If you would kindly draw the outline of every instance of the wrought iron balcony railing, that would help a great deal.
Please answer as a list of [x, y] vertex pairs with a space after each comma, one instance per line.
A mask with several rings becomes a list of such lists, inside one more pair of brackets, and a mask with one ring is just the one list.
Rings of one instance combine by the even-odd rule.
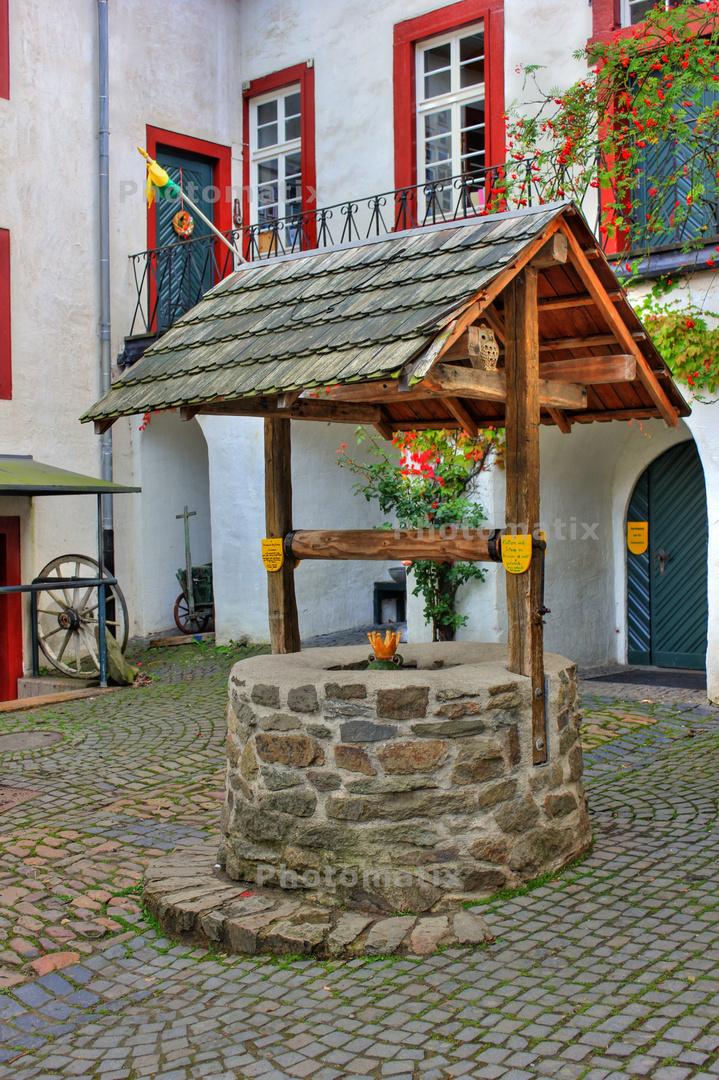
[[[244, 226], [225, 234], [249, 262], [356, 241], [418, 227], [485, 215], [488, 207], [502, 195], [495, 189], [504, 171], [501, 166], [487, 168], [474, 175], [463, 175], [384, 192], [367, 198], [355, 199], [264, 223]], [[197, 304], [207, 290], [237, 268], [229, 250], [211, 234], [130, 255], [137, 295], [130, 334], [164, 333], [183, 314]], [[514, 173], [524, 169], [525, 179], [519, 194], [519, 204], [530, 206], [539, 196], [531, 168], [532, 159], [512, 164]]]

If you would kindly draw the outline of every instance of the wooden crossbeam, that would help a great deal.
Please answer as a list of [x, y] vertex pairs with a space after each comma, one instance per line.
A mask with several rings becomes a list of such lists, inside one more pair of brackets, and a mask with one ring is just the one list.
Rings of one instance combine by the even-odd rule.
[[568, 256], [568, 247], [565, 234], [556, 231], [532, 259], [530, 263], [531, 266], [538, 269], [544, 269], [561, 264], [566, 263]]
[[551, 408], [547, 410], [557, 426], [564, 434], [571, 434], [571, 423], [563, 410]]
[[[615, 333], [584, 336], [580, 337], [542, 340], [539, 344], [539, 351], [560, 351], [566, 349], [587, 348], [620, 343]], [[640, 332], [634, 332], [631, 336], [637, 340], [646, 340], [646, 333]]]
[[562, 218], [561, 227], [569, 241], [572, 262], [586, 287], [613, 333], [626, 352], [630, 352], [636, 357], [638, 374], [648, 393], [656, 405], [667, 425], [676, 428], [678, 424], [678, 417], [675, 409], [671, 404], [646, 358], [636, 343], [635, 337], [618, 314], [595, 270], [590, 264], [586, 254], [567, 223]]
[[324, 559], [337, 560], [370, 560], [377, 561], [401, 559], [448, 561], [490, 561], [488, 538], [489, 530], [476, 530], [444, 526], [436, 529], [396, 530], [373, 529], [365, 530], [297, 530], [286, 541], [286, 552], [294, 558], [302, 560]]
[[[437, 392], [467, 398], [475, 398], [505, 403], [507, 399], [507, 381], [504, 372], [492, 372], [469, 369], [440, 364], [426, 376], [423, 384]], [[567, 383], [539, 380], [539, 406], [569, 409], [584, 409], [587, 405], [587, 393], [585, 387]]]
[[[538, 300], [538, 307], [540, 311], [567, 309], [585, 306], [589, 306], [594, 304], [594, 300], [591, 295], [587, 294], [548, 297]], [[608, 292], [609, 299], [615, 302], [621, 300], [624, 295], [619, 291]]]
[[443, 399], [445, 405], [448, 410], [457, 420], [464, 431], [473, 438], [476, 438], [479, 433], [479, 428], [463, 403], [457, 398], [448, 397]]
[[94, 421], [94, 431], [96, 435], [101, 435], [108, 431], [119, 417], [112, 417]]
[[589, 384], [603, 384], [633, 381], [636, 377], [636, 360], [632, 353], [599, 357], [595, 357], [540, 363], [539, 372], [541, 378], [563, 382]]
[[[216, 401], [198, 407], [192, 406], [194, 416], [198, 411], [205, 415], [220, 415], [270, 417], [282, 417], [288, 419], [376, 425], [383, 422], [379, 405], [345, 403], [326, 399], [301, 399], [283, 410], [279, 408], [276, 398], [250, 398]], [[185, 408], [181, 409], [181, 418], [184, 418]]]
[[572, 417], [573, 422], [585, 423], [595, 421], [603, 422], [612, 420], [625, 421], [658, 418], [663, 418], [657, 407], [648, 407], [644, 408], [619, 410], [596, 411], [580, 413]]

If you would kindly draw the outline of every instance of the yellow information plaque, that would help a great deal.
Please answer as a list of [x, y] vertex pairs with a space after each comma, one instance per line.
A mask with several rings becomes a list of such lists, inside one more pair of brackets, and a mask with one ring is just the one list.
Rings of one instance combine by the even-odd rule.
[[284, 561], [283, 541], [281, 538], [271, 539], [265, 539], [261, 540], [262, 550], [262, 558], [264, 566], [268, 572], [273, 572], [278, 571], [282, 568]]
[[627, 526], [627, 545], [630, 552], [639, 555], [645, 553], [648, 547], [648, 522], [644, 521], [628, 521]]
[[526, 572], [530, 566], [532, 554], [532, 535], [503, 535], [501, 539], [501, 545], [502, 561], [508, 573], [519, 574]]

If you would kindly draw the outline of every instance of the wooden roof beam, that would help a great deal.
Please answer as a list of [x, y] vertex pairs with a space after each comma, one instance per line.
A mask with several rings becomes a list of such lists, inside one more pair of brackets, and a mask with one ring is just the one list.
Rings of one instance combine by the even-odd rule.
[[442, 399], [447, 409], [461, 425], [463, 431], [473, 438], [477, 437], [479, 433], [479, 429], [475, 421], [471, 416], [462, 401], [456, 398], [449, 397]]
[[529, 265], [537, 269], [544, 269], [561, 264], [566, 263], [568, 256], [568, 247], [566, 236], [560, 232], [555, 232], [532, 259]]
[[204, 415], [217, 415], [271, 417], [283, 417], [289, 419], [375, 425], [382, 423], [383, 419], [379, 405], [354, 403], [345, 403], [323, 399], [301, 399], [287, 408], [280, 409], [275, 398], [266, 398], [250, 397], [237, 399], [210, 402], [200, 407], [199, 412]]
[[[539, 311], [567, 309], [586, 306], [590, 306], [594, 304], [594, 300], [590, 294], [582, 294], [573, 296], [566, 296], [546, 297], [538, 300], [538, 307]], [[623, 298], [623, 293], [619, 291], [614, 291], [607, 294], [613, 302], [617, 302]]]
[[636, 358], [631, 353], [605, 356], [540, 363], [539, 372], [541, 378], [563, 382], [595, 385], [622, 382], [632, 382], [636, 377]]
[[[596, 347], [606, 345], [616, 345], [621, 344], [625, 347], [622, 342], [618, 341], [617, 334], [601, 334], [572, 338], [550, 339], [539, 342], [539, 351], [558, 351], [569, 349]], [[637, 331], [633, 332], [628, 331], [633, 340], [646, 340], [647, 336], [645, 332]]]
[[[493, 372], [468, 369], [439, 364], [425, 378], [423, 384], [436, 392], [455, 397], [474, 398], [498, 402], [506, 402], [507, 386], [504, 372]], [[539, 406], [574, 410], [587, 408], [587, 387], [541, 379], [539, 386]]]
[[108, 431], [119, 418], [119, 416], [115, 416], [113, 417], [108, 417], [94, 421], [94, 431], [96, 435], [101, 435]]
[[574, 235], [570, 225], [562, 219], [560, 225], [569, 241], [572, 262], [589, 292], [607, 323], [626, 352], [631, 352], [637, 360], [638, 375], [668, 426], [674, 428], [678, 427], [678, 416], [659, 383], [646, 358], [636, 343], [634, 335], [625, 324], [611, 301], [607, 290], [600, 280], [581, 245]]
[[528, 245], [515, 261], [503, 269], [494, 279], [488, 287], [478, 292], [474, 298], [441, 334], [440, 333], [420, 355], [406, 366], [400, 378], [400, 390], [408, 390], [411, 379], [421, 379], [444, 355], [470, 324], [475, 322], [522, 268], [528, 265], [544, 246], [559, 229], [561, 219], [557, 217], [537, 236]]

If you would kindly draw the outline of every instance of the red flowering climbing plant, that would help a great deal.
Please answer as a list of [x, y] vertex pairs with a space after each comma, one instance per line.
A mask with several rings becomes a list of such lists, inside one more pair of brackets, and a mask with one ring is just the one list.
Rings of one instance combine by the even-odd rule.
[[[481, 529], [485, 513], [476, 498], [478, 477], [493, 463], [502, 468], [504, 459], [504, 431], [488, 429], [473, 437], [462, 431], [440, 430], [398, 433], [389, 448], [366, 429], [360, 428], [357, 433], [358, 442], [368, 442], [369, 461], [348, 457], [345, 443], [339, 449], [338, 464], [351, 470], [359, 478], [354, 490], [370, 501], [377, 501], [382, 512], [393, 517], [383, 527], [418, 529], [450, 525]], [[433, 625], [433, 640], [452, 639], [457, 628], [466, 622], [466, 617], [457, 613], [455, 605], [457, 590], [470, 579], [483, 579], [485, 573], [475, 562], [437, 563], [422, 560], [413, 562], [409, 569], [415, 580], [414, 595], [423, 595], [425, 620]]]
[[589, 63], [588, 74], [564, 91], [540, 89], [540, 66], [525, 66], [525, 89], [532, 87], [531, 102], [513, 107], [507, 115], [507, 161], [501, 197], [513, 206], [528, 200], [530, 178], [534, 198], [546, 202], [570, 197], [581, 204], [593, 188], [601, 194], [599, 214], [601, 229], [633, 257], [663, 241], [669, 230], [686, 250], [703, 246], [716, 232], [716, 212], [719, 189], [719, 3], [714, 0], [698, 5], [681, 5], [666, 12], [663, 5], [650, 12], [645, 22], [609, 41], [594, 42], [576, 55]]
[[[719, 247], [715, 250], [719, 196], [719, 2], [704, 3], [679, 5], [668, 11], [658, 5], [641, 24], [576, 54], [588, 62], [588, 74], [564, 91], [542, 91], [539, 66], [524, 67], [525, 89], [532, 88], [529, 103], [514, 106], [507, 115], [507, 164], [493, 208], [526, 204], [531, 190], [535, 203], [571, 198], [593, 217], [590, 196], [595, 192], [597, 225], [620, 254], [618, 273], [630, 284], [653, 247], [669, 244], [686, 252], [688, 269], [717, 272]], [[640, 311], [673, 374], [685, 381], [694, 395], [719, 386], [719, 331], [715, 328], [717, 316], [687, 296], [666, 296], [677, 288], [672, 279], [660, 279], [640, 305]]]

